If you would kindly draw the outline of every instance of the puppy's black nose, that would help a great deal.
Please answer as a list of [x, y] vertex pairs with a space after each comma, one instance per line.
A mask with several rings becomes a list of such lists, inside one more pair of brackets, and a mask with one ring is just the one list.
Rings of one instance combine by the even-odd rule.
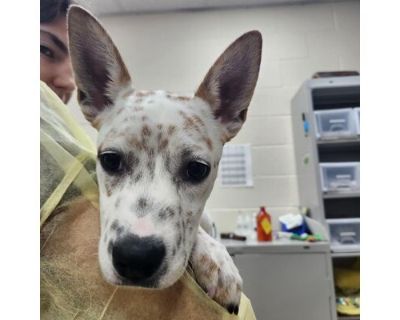
[[159, 268], [165, 256], [166, 250], [165, 246], [161, 239], [152, 236], [146, 237], [141, 237], [131, 234], [117, 240], [114, 244], [112, 252], [113, 265], [116, 270], [121, 276], [134, 282], [138, 282], [150, 278]]

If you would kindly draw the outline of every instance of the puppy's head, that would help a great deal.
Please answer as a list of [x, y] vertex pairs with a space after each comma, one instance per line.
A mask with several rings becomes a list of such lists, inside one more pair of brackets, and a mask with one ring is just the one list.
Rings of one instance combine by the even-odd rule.
[[210, 69], [194, 96], [190, 97], [177, 96], [163, 91], [140, 91], [133, 89], [130, 76], [115, 45], [97, 20], [81, 7], [72, 6], [68, 15], [70, 51], [78, 89], [78, 99], [85, 116], [99, 132], [97, 173], [100, 192], [101, 236], [99, 250], [100, 266], [106, 279], [113, 284], [128, 284], [148, 287], [165, 288], [176, 282], [185, 270], [197, 233], [200, 217], [215, 180], [224, 143], [236, 135], [245, 120], [247, 111], [257, 80], [261, 56], [261, 34], [255, 31], [244, 34], [229, 46]]

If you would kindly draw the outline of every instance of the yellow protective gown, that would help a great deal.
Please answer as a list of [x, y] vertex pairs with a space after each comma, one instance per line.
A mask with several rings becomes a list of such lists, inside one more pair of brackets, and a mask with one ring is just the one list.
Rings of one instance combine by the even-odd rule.
[[98, 191], [95, 173], [95, 146], [70, 114], [67, 108], [62, 102], [45, 84], [41, 83], [41, 210], [40, 214], [41, 224], [41, 319], [91, 319], [95, 320], [110, 319], [141, 319], [145, 320], [166, 319], [186, 320], [191, 319], [235, 319], [254, 320], [255, 316], [248, 298], [242, 293], [239, 316], [232, 315], [208, 297], [195, 281], [189, 268], [173, 286], [162, 290], [112, 286], [104, 281], [99, 270], [97, 255], [97, 245], [99, 237]]

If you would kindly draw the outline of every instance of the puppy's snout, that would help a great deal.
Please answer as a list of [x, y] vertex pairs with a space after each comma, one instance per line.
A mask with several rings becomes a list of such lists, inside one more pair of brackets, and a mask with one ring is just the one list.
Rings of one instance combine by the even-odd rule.
[[156, 273], [161, 265], [166, 253], [166, 249], [162, 240], [153, 236], [141, 237], [131, 234], [116, 241], [113, 247], [112, 254], [113, 264], [115, 269], [119, 274], [121, 276], [134, 282], [139, 282], [147, 279]]

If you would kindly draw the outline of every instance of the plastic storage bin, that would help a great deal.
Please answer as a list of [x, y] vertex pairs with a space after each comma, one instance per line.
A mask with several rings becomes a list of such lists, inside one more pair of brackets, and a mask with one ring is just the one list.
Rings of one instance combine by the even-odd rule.
[[358, 252], [360, 248], [360, 219], [330, 219], [326, 220], [329, 228], [331, 247], [333, 252]]
[[347, 108], [345, 109], [339, 109], [320, 111], [316, 111], [314, 112], [316, 123], [316, 135], [317, 139], [325, 140], [347, 138], [352, 138], [357, 137], [357, 123], [354, 111], [352, 108]]
[[326, 193], [336, 193], [340, 192], [347, 193], [359, 192], [360, 188], [360, 175], [359, 162], [346, 162], [344, 163], [320, 163], [321, 176], [321, 180], [322, 190]]
[[359, 108], [354, 108], [353, 111], [355, 113], [355, 117], [357, 126], [357, 132], [359, 136], [360, 134], [360, 108], [358, 107]]

